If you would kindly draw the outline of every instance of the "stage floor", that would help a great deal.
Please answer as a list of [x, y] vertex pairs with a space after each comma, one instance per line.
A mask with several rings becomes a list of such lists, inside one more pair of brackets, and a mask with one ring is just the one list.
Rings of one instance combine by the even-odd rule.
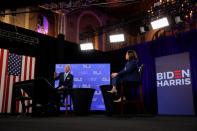
[[187, 116], [121, 116], [123, 117], [115, 116], [111, 117], [103, 115], [99, 115], [79, 116], [72, 116], [66, 117], [62, 115], [58, 117], [21, 117], [0, 115], [0, 131], [38, 131], [36, 130], [48, 131], [98, 131], [102, 130], [107, 131], [158, 131], [197, 131], [197, 117]]

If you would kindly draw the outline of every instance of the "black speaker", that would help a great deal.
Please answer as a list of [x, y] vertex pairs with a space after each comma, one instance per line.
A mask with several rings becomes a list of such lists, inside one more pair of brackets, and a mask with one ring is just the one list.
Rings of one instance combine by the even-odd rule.
[[73, 103], [74, 111], [76, 115], [88, 115], [90, 110], [91, 105], [93, 96], [95, 91], [95, 89], [91, 88], [74, 88], [72, 91], [71, 95]]

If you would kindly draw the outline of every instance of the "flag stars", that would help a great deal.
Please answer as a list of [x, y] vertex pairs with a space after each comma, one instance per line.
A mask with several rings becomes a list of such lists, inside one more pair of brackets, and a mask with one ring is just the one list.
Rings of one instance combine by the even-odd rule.
[[9, 54], [8, 65], [8, 72], [10, 75], [14, 75], [17, 76], [21, 74], [22, 59], [22, 56], [15, 54]]

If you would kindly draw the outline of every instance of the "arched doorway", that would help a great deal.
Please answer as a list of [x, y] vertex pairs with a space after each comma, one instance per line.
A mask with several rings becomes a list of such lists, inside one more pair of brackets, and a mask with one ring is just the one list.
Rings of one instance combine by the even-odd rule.
[[38, 23], [37, 32], [44, 34], [48, 34], [49, 24], [47, 17], [42, 15], [39, 15], [38, 19]]
[[[78, 18], [77, 23], [77, 43], [81, 42], [80, 41], [80, 34], [82, 34], [86, 32], [93, 32], [98, 28], [102, 26], [103, 24], [100, 18], [92, 11], [86, 11], [82, 12]], [[93, 44], [96, 44], [94, 45], [96, 49], [97, 48], [98, 49], [99, 44], [98, 42]]]

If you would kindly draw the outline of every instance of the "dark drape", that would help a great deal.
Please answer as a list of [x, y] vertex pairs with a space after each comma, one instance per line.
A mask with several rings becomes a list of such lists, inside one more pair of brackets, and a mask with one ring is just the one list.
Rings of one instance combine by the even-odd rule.
[[145, 105], [147, 112], [155, 114], [157, 113], [157, 98], [156, 77], [155, 62], [155, 58], [160, 56], [164, 56], [173, 54], [185, 52], [189, 52], [190, 56], [191, 73], [192, 77], [193, 94], [194, 98], [194, 101], [195, 111], [197, 115], [197, 62], [197, 30], [192, 30], [192, 31], [179, 34], [175, 36], [163, 37], [160, 38], [154, 41], [148, 42], [132, 47], [128, 47], [124, 49], [120, 49], [125, 51], [129, 49], [133, 49], [137, 51], [140, 61], [140, 62], [144, 64], [143, 85], [144, 97]]

